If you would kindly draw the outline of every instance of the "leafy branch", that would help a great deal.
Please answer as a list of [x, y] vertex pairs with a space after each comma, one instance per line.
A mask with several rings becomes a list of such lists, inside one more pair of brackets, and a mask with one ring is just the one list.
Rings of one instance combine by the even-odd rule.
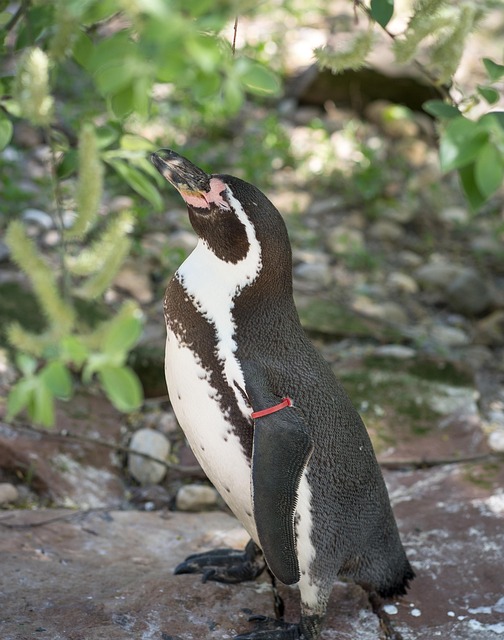
[[[360, 9], [369, 19], [369, 27], [356, 33], [344, 49], [337, 50], [326, 47], [315, 51], [319, 64], [337, 73], [345, 69], [363, 66], [373, 46], [373, 27], [376, 23], [392, 41], [392, 47], [397, 63], [411, 62], [440, 93], [443, 99], [426, 101], [423, 109], [437, 119], [440, 138], [440, 164], [444, 173], [456, 170], [469, 205], [473, 211], [478, 211], [504, 182], [504, 112], [491, 109], [500, 99], [504, 65], [487, 58], [481, 60], [489, 80], [483, 85], [478, 85], [471, 95], [455, 99], [451, 91], [454, 75], [460, 62], [467, 39], [493, 4], [491, 0], [480, 3], [466, 1], [450, 5], [447, 0], [416, 0], [407, 27], [403, 33], [395, 34], [387, 27], [394, 14], [394, 0], [370, 0], [369, 4], [361, 0], [351, 0], [355, 9]], [[487, 104], [489, 111], [475, 120], [470, 119], [471, 108], [482, 101]], [[427, 49], [428, 60], [425, 64], [417, 59], [419, 48], [427, 38], [434, 41]]]

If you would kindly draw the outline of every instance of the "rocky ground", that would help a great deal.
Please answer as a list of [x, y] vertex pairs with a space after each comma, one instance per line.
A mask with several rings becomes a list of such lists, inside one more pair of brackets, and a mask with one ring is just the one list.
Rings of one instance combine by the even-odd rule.
[[[276, 170], [262, 173], [264, 188], [286, 218], [293, 246], [295, 295], [303, 324], [346, 387], [366, 423], [383, 467], [404, 542], [418, 576], [407, 597], [388, 604], [387, 611], [404, 639], [492, 640], [504, 635], [502, 569], [504, 558], [504, 196], [502, 192], [477, 216], [468, 211], [454, 176], [440, 176], [432, 124], [422, 114], [394, 112], [386, 101], [372, 101], [360, 115], [346, 106], [304, 104], [300, 94], [286, 98], [278, 108], [292, 155], [255, 156], [251, 145], [248, 162], [271, 162]], [[172, 577], [173, 569], [187, 554], [215, 546], [244, 544], [245, 535], [203, 476], [178, 427], [165, 394], [162, 365], [164, 332], [161, 301], [167, 277], [195, 244], [185, 211], [167, 189], [167, 209], [140, 225], [133, 254], [108, 293], [109, 303], [129, 297], [140, 303], [146, 318], [144, 335], [130, 362], [143, 380], [147, 399], [141, 411], [126, 417], [115, 412], [96, 389], [82, 388], [71, 403], [59, 405], [55, 430], [42, 432], [23, 422], [6, 424], [0, 402], [0, 637], [5, 640], [90, 640], [122, 638], [199, 640], [228, 638], [246, 629], [249, 612], [273, 614], [272, 589], [267, 578], [238, 587], [201, 582], [193, 576]], [[42, 187], [47, 168], [47, 150], [35, 131], [18, 128], [14, 145], [1, 154], [3, 172], [10, 177], [9, 202], [23, 202], [18, 212], [49, 259], [58, 237]], [[337, 582], [323, 637], [374, 640], [383, 636], [360, 588]], [[14, 317], [30, 318], [36, 329], [40, 312], [0, 237], [0, 342], [5, 339], [2, 327]], [[243, 149], [228, 140], [228, 160], [209, 150], [205, 167], [217, 170], [248, 175]], [[4, 396], [15, 378], [13, 367], [3, 350], [0, 359], [0, 390]], [[255, 128], [266, 112], [254, 106], [242, 127], [242, 138], [253, 142]], [[103, 213], [131, 206], [131, 194], [107, 193]], [[281, 587], [288, 619], [296, 619], [296, 591]], [[2, 230], [10, 212], [0, 213]], [[136, 450], [162, 461], [134, 455]]]

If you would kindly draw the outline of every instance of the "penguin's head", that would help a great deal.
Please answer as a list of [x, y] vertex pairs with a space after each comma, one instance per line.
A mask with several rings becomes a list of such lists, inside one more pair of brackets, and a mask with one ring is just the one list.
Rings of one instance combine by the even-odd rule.
[[291, 271], [291, 259], [290, 246], [284, 222], [278, 211], [263, 193], [254, 186], [238, 178], [227, 175], [208, 174], [188, 160], [170, 149], [162, 149], [150, 155], [150, 159], [156, 168], [178, 191], [187, 205], [191, 224], [198, 235], [218, 258], [228, 263], [236, 264], [252, 258], [252, 254], [256, 255], [256, 276], [262, 266], [270, 267], [278, 273], [284, 264], [289, 279]]

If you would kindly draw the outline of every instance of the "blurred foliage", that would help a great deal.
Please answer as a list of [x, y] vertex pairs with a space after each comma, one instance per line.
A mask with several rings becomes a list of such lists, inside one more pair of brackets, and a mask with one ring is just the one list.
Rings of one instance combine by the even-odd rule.
[[[330, 69], [335, 73], [362, 67], [373, 48], [374, 40], [373, 26], [377, 25], [391, 37], [396, 61], [401, 64], [414, 60], [424, 75], [444, 96], [442, 100], [431, 100], [424, 104], [424, 110], [438, 120], [440, 135], [440, 162], [444, 173], [457, 169], [464, 193], [472, 210], [477, 212], [504, 182], [504, 112], [491, 109], [499, 101], [504, 73], [504, 65], [487, 58], [482, 59], [489, 81], [474, 88], [470, 95], [455, 99], [452, 95], [452, 83], [470, 34], [475, 31], [488, 11], [503, 4], [494, 0], [455, 2], [451, 0], [415, 0], [406, 29], [401, 33], [391, 33], [387, 27], [394, 14], [394, 0], [355, 0], [355, 4], [369, 16], [369, 25], [363, 29], [357, 29], [344, 46], [319, 48], [315, 51], [319, 64]], [[475, 122], [469, 118], [471, 108], [482, 101], [487, 104], [489, 111]], [[417, 61], [422, 47], [422, 64]]]
[[[61, 229], [60, 263], [56, 269], [41, 255], [20, 221], [12, 221], [5, 236], [13, 259], [26, 274], [48, 325], [43, 333], [34, 333], [25, 329], [19, 322], [12, 322], [7, 329], [9, 342], [17, 351], [16, 363], [23, 377], [11, 388], [7, 403], [7, 418], [11, 419], [25, 409], [32, 420], [45, 426], [54, 424], [54, 398], [69, 400], [74, 388], [72, 373], [81, 372], [83, 381], [89, 383], [95, 373], [109, 400], [121, 411], [130, 411], [139, 407], [142, 401], [141, 385], [136, 375], [125, 363], [128, 354], [139, 338], [142, 327], [140, 311], [134, 303], [125, 303], [111, 319], [88, 325], [77, 307], [79, 299], [93, 301], [104, 294], [130, 250], [130, 233], [133, 222], [130, 212], [123, 212], [101, 224], [97, 215], [102, 193], [102, 170], [94, 127], [87, 123], [82, 129], [79, 141], [78, 158], [79, 178], [76, 191], [77, 213], [71, 225]], [[92, 232], [96, 238], [82, 251], [78, 239], [84, 239]]]

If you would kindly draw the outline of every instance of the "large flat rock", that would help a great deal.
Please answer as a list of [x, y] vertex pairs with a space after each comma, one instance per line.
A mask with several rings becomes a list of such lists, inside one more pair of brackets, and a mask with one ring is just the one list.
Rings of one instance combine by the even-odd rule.
[[[235, 586], [201, 582], [199, 576], [173, 576], [173, 568], [188, 554], [218, 546], [244, 546], [248, 537], [235, 519], [221, 512], [190, 514], [170, 512], [108, 511], [104, 509], [86, 512], [58, 510], [6, 511], [0, 514], [0, 639], [7, 640], [111, 640], [139, 639], [224, 640], [251, 627], [247, 621], [250, 612], [273, 615], [273, 595], [269, 577]], [[391, 618], [405, 639], [496, 640], [504, 635], [504, 495], [494, 474], [490, 483], [468, 481], [468, 467], [441, 467], [434, 470], [387, 474], [387, 479], [403, 539], [418, 576], [407, 597], [392, 603]], [[323, 634], [324, 639], [378, 640], [381, 636], [377, 620], [367, 605], [365, 594], [357, 585], [337, 582]], [[281, 587], [288, 618], [296, 620], [298, 594], [294, 588]]]

